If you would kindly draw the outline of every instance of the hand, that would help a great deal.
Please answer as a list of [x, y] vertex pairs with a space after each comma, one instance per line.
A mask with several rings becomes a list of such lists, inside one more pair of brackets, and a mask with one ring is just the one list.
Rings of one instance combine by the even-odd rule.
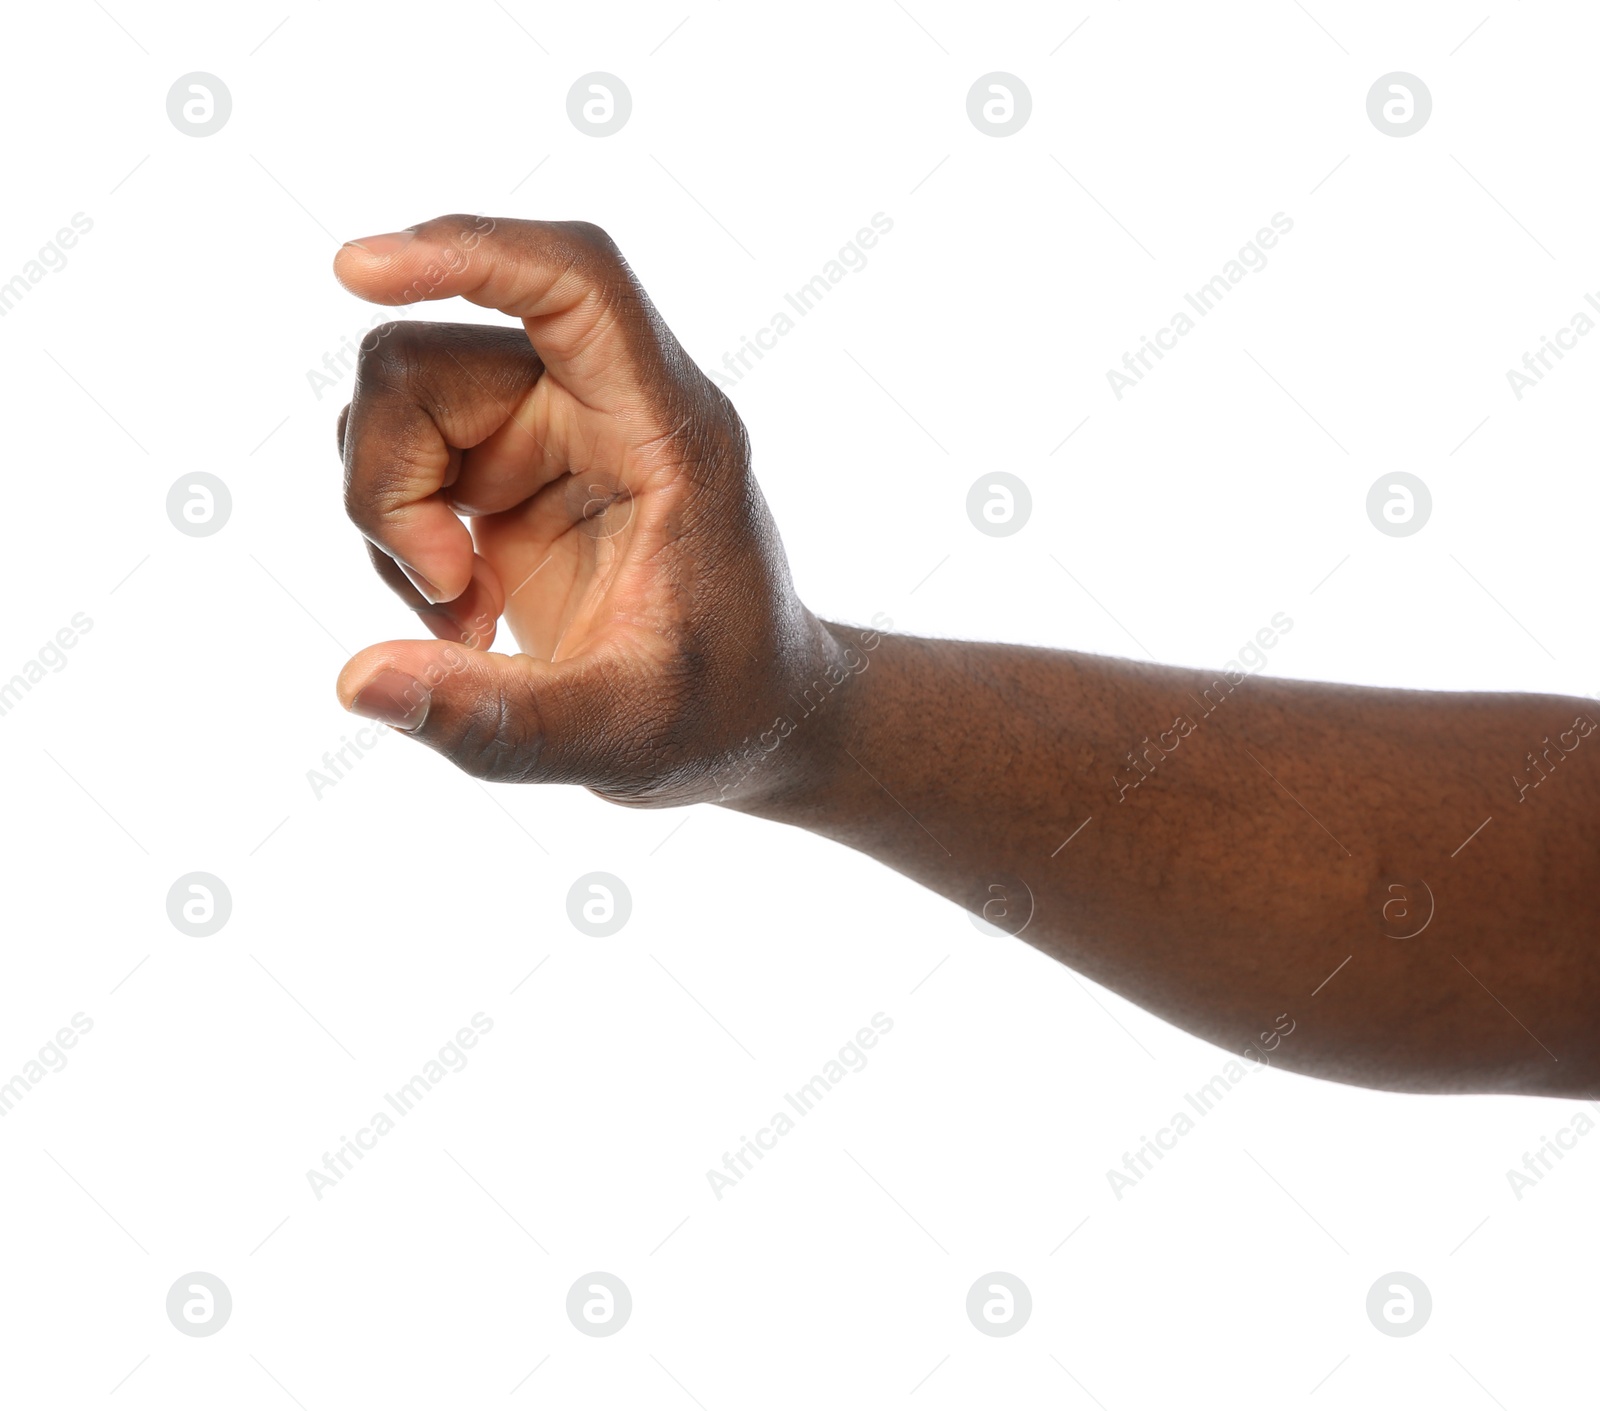
[[[410, 733], [480, 779], [580, 783], [622, 803], [677, 804], [727, 796], [754, 741], [841, 649], [796, 598], [775, 528], [750, 472], [748, 438], [731, 404], [684, 353], [608, 236], [592, 225], [445, 216], [409, 230], [346, 244], [335, 257], [335, 274], [349, 291], [380, 305], [457, 296], [521, 319], [522, 329], [403, 321], [378, 328], [363, 343], [352, 401], [338, 422], [347, 511], [365, 536], [376, 568], [438, 641], [390, 641], [359, 652], [343, 669], [336, 688], [344, 706]], [[502, 615], [521, 649], [515, 656], [488, 651]]]

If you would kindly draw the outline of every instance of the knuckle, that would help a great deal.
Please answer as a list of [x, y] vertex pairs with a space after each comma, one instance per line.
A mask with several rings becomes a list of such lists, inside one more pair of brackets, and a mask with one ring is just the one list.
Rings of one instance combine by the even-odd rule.
[[380, 544], [387, 542], [386, 522], [392, 513], [407, 502], [411, 487], [403, 463], [392, 466], [376, 468], [369, 466], [357, 473], [353, 467], [347, 468], [342, 489], [343, 506], [347, 516], [366, 536]]
[[601, 226], [587, 221], [560, 222], [558, 228], [564, 237], [569, 265], [595, 284], [606, 286], [616, 285], [627, 269], [626, 261], [619, 247]]
[[358, 387], [387, 384], [403, 378], [413, 363], [419, 340], [419, 326], [415, 321], [390, 320], [374, 328], [362, 340], [358, 351], [356, 379]]
[[714, 434], [725, 453], [739, 465], [748, 465], [751, 458], [751, 443], [747, 427], [726, 392], [700, 373], [706, 399], [704, 416], [700, 420], [701, 426]]
[[597, 224], [586, 221], [571, 221], [562, 223], [562, 227], [573, 241], [595, 253], [616, 257], [620, 257], [620, 251], [606, 230]]
[[505, 686], [483, 693], [453, 721], [442, 747], [459, 768], [474, 778], [489, 782], [529, 782], [538, 776], [541, 752], [538, 731], [529, 727], [537, 718], [537, 706], [530, 688]]

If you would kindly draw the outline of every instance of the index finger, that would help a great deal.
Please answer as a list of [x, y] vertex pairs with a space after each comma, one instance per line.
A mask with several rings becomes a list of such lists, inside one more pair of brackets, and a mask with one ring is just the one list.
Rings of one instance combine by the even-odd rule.
[[374, 303], [398, 305], [457, 296], [520, 318], [547, 371], [585, 406], [610, 414], [660, 408], [673, 375], [691, 365], [606, 232], [585, 222], [539, 222], [450, 214], [403, 231], [349, 242], [335, 255], [335, 276], [353, 293]]

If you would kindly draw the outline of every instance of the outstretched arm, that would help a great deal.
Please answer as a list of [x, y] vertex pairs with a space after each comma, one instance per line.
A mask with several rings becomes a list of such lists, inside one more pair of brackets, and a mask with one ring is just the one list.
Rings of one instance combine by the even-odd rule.
[[[798, 599], [751, 467], [747, 436], [730, 404], [687, 357], [608, 238], [593, 226], [454, 216], [342, 248], [334, 268], [347, 289], [382, 305], [458, 296], [516, 317], [521, 328], [396, 322], [369, 335], [339, 433], [348, 507], [382, 576], [430, 635], [367, 647], [340, 674], [341, 702], [407, 732], [482, 779], [585, 784], [603, 797], [637, 806], [714, 802], [821, 833], [874, 856], [1194, 1033], [1329, 1078], [1406, 1090], [1600, 1094], [1600, 750], [1586, 700], [1408, 693], [1195, 673], [1023, 647], [918, 640], [819, 622]], [[490, 652], [503, 621], [521, 650]]]
[[1179, 670], [1059, 651], [900, 637], [834, 627], [848, 675], [830, 692], [825, 674], [790, 715], [793, 731], [760, 760], [731, 806], [810, 829], [874, 856], [1166, 1019], [1227, 1049], [1328, 1078], [1400, 1090], [1600, 1094], [1600, 753], [1593, 702], [1555, 697], [1391, 691]]

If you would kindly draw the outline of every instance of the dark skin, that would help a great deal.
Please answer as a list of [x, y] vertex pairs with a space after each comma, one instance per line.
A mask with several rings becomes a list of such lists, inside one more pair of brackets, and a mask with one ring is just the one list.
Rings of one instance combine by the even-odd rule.
[[[1270, 1046], [1273, 1063], [1322, 1078], [1404, 1091], [1600, 1096], [1600, 747], [1590, 701], [1566, 697], [1379, 690], [1170, 669], [1063, 651], [911, 638], [820, 621], [800, 602], [752, 471], [748, 438], [730, 403], [683, 352], [607, 236], [593, 226], [449, 217], [343, 247], [334, 271], [349, 290], [380, 305], [457, 296], [520, 318], [525, 329], [394, 323], [369, 338], [340, 431], [348, 508], [383, 576], [433, 636], [369, 647], [344, 667], [337, 688], [346, 707], [397, 726], [482, 780], [583, 784], [610, 801], [644, 807], [710, 802], [819, 833], [871, 855], [1163, 1017], [1236, 1053]], [[489, 651], [502, 619], [521, 650]]]

